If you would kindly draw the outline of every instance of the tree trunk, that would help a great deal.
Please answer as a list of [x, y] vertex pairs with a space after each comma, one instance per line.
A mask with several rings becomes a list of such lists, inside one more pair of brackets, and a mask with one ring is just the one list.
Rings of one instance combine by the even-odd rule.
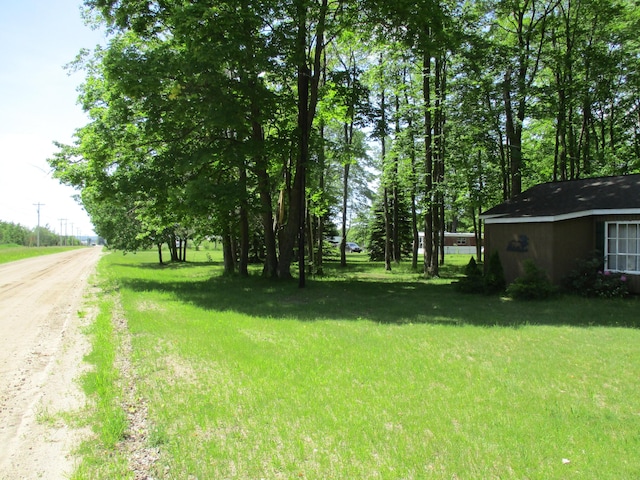
[[[320, 145], [318, 155], [319, 185], [319, 189], [321, 193], [321, 203], [324, 207], [325, 197], [325, 172], [326, 164], [325, 141], [325, 124], [324, 119], [320, 118], [319, 125], [319, 135]], [[317, 275], [323, 275], [324, 233], [324, 213], [320, 213], [317, 217], [317, 253], [315, 261], [315, 271]], [[323, 49], [321, 69], [321, 80], [323, 87], [326, 83], [326, 53]]]
[[307, 240], [309, 260], [309, 273], [312, 274], [315, 266], [315, 250], [314, 223], [312, 217], [311, 211], [308, 205], [310, 199], [307, 199], [307, 206], [306, 210], [307, 216], [306, 222], [307, 228]]
[[239, 218], [240, 228], [239, 248], [240, 250], [239, 255], [238, 270], [241, 276], [248, 277], [249, 250], [250, 246], [249, 235], [249, 227], [248, 214], [246, 205], [240, 206], [240, 220]]
[[226, 233], [222, 235], [223, 259], [224, 267], [224, 275], [230, 275], [235, 273], [235, 258], [232, 238], [230, 233], [226, 231]]
[[[269, 176], [267, 170], [267, 159], [261, 152], [257, 152], [253, 158], [253, 167], [257, 180], [257, 186], [260, 202], [260, 216], [263, 230], [265, 251], [266, 255], [263, 270], [263, 276], [267, 278], [275, 278], [277, 274], [278, 256], [277, 258], [276, 239], [274, 225], [272, 200]], [[264, 142], [264, 132], [262, 126], [259, 121], [260, 113], [259, 109], [255, 103], [251, 106], [252, 126], [252, 138], [255, 143], [262, 146]]]
[[502, 200], [505, 201], [510, 197], [510, 184], [508, 164], [508, 151], [505, 144], [505, 140], [500, 122], [500, 114], [492, 106], [491, 96], [487, 93], [485, 97], [486, 106], [494, 123], [493, 127], [498, 138], [498, 147], [500, 163], [500, 169], [502, 185]]
[[[398, 164], [398, 155], [394, 155], [392, 158], [393, 163], [392, 168], [392, 187], [393, 203], [392, 207], [393, 239], [393, 259], [394, 263], [399, 264], [401, 260], [400, 229], [399, 224], [400, 216], [399, 212], [400, 208], [400, 197], [398, 185], [398, 173], [399, 169]], [[396, 138], [399, 138], [400, 134], [399, 101], [398, 95], [395, 96], [396, 122], [395, 128], [396, 130]]]
[[[306, 165], [308, 153], [308, 116], [309, 84], [310, 73], [307, 63], [306, 55], [307, 43], [307, 14], [306, 5], [299, 1], [297, 7], [297, 32], [296, 49], [298, 100], [297, 105], [298, 110], [297, 123], [298, 135], [297, 139], [298, 145], [296, 158], [294, 179], [291, 192], [287, 221], [280, 233], [280, 259], [278, 267], [278, 277], [283, 278], [291, 278], [291, 263], [293, 262], [295, 245], [304, 246], [304, 207], [306, 179]], [[299, 279], [300, 287], [304, 286], [304, 247], [297, 257], [302, 259], [299, 265], [300, 275]]]
[[433, 192], [433, 168], [432, 125], [431, 102], [431, 57], [429, 52], [425, 51], [423, 55], [423, 88], [424, 114], [424, 134], [425, 156], [425, 188], [424, 193], [427, 204], [424, 222], [425, 226], [425, 233], [423, 245], [424, 255], [424, 275], [429, 277], [433, 258], [433, 204], [432, 200]]
[[[391, 271], [392, 243], [391, 235], [392, 236], [389, 202], [388, 188], [386, 184], [388, 180], [385, 178], [386, 148], [386, 134], [387, 128], [385, 87], [382, 81], [381, 104], [380, 106], [381, 110], [381, 130], [380, 134], [381, 138], [381, 161], [383, 173], [383, 210], [385, 229], [385, 250], [384, 254], [385, 268], [386, 271]], [[380, 58], [380, 62], [382, 65], [382, 58]]]
[[299, 287], [304, 287], [306, 283], [305, 276], [305, 264], [306, 182], [306, 172], [309, 154], [309, 139], [318, 100], [318, 91], [324, 45], [324, 37], [325, 21], [328, 8], [328, 0], [322, 0], [315, 35], [315, 48], [312, 72], [307, 63], [307, 6], [305, 1], [297, 0], [297, 30], [295, 54], [297, 63], [298, 109], [297, 125], [298, 129], [298, 154], [296, 158], [296, 169], [290, 202], [287, 223], [281, 231], [280, 240], [280, 258], [278, 268], [278, 275], [282, 278], [292, 278], [290, 269], [294, 254], [293, 250], [297, 238], [299, 267]]
[[521, 127], [516, 126], [516, 120], [513, 113], [513, 104], [511, 94], [511, 71], [509, 68], [505, 74], [503, 90], [505, 109], [505, 123], [509, 154], [510, 166], [509, 171], [511, 180], [510, 191], [510, 198], [521, 193], [522, 186], [521, 177], [522, 160], [521, 143]]
[[172, 233], [172, 234], [169, 235], [168, 244], [168, 248], [170, 253], [170, 257], [172, 262], [177, 262], [179, 261], [179, 257], [177, 251], [177, 240], [178, 242], [176, 235]]
[[182, 241], [181, 247], [182, 245], [181, 254], [181, 259], [180, 257], [181, 262], [186, 262], [187, 244], [188, 238], [189, 237], [185, 236]]
[[445, 63], [439, 54], [435, 60], [435, 75], [434, 82], [435, 92], [434, 111], [435, 115], [433, 127], [434, 129], [434, 141], [433, 181], [434, 189], [432, 197], [433, 223], [433, 241], [434, 251], [430, 271], [432, 277], [439, 277], [439, 266], [444, 257], [444, 194], [442, 186], [444, 179], [444, 125], [443, 98], [445, 90]]
[[[342, 237], [340, 245], [340, 253], [341, 259], [340, 263], [342, 267], [346, 266], [346, 246], [347, 224], [348, 193], [348, 183], [350, 167], [350, 159], [344, 164], [343, 181], [343, 197], [342, 212], [341, 231]], [[345, 133], [348, 142], [348, 135], [346, 132], [347, 127], [345, 124]]]
[[[303, 288], [306, 284], [305, 269], [305, 234], [306, 212], [306, 180], [309, 151], [309, 141], [310, 133], [309, 114], [310, 72], [306, 63], [306, 59], [302, 58], [298, 70], [298, 113], [299, 149], [298, 162], [294, 184], [295, 198], [298, 207], [298, 250], [299, 272], [299, 287]], [[298, 6], [299, 18], [301, 23], [299, 43], [299, 48], [306, 48], [306, 6]]]
[[238, 272], [243, 276], [248, 276], [249, 250], [250, 246], [249, 219], [247, 200], [247, 173], [245, 165], [241, 165], [239, 171], [239, 180], [244, 195], [240, 201], [239, 214], [239, 232], [240, 236], [239, 241], [240, 246]]
[[417, 172], [416, 169], [416, 157], [414, 145], [413, 125], [411, 119], [409, 119], [408, 124], [410, 139], [410, 154], [412, 178], [411, 191], [411, 217], [413, 242], [412, 247], [412, 270], [417, 272], [418, 266], [418, 254], [419, 234], [417, 210], [416, 199]]
[[557, 99], [558, 103], [556, 121], [556, 138], [554, 166], [554, 173], [553, 177], [554, 181], [561, 180], [567, 180], [567, 149], [566, 132], [567, 128], [566, 95], [562, 72], [556, 72]]
[[391, 229], [389, 202], [388, 188], [384, 186], [383, 199], [384, 220], [385, 224], [385, 251], [384, 255], [385, 265], [385, 271], [392, 271], [391, 263], [392, 253], [392, 247], [391, 238], [392, 234]]
[[[482, 221], [478, 221], [476, 217], [474, 204], [476, 203], [472, 201], [472, 213], [476, 243], [476, 259], [480, 262], [482, 259]], [[477, 205], [478, 218], [482, 211], [482, 199], [484, 187], [484, 183], [481, 153], [482, 152], [478, 151], [477, 163], [478, 179], [477, 177], [478, 185], [478, 194], [476, 199]]]
[[[323, 256], [324, 234], [324, 215], [321, 213], [317, 218], [317, 252], [315, 264], [315, 271], [317, 275], [323, 275]], [[320, 120], [319, 130], [321, 143], [318, 158], [320, 176], [319, 183], [319, 187], [322, 197], [322, 202], [324, 202], [325, 188], [325, 168], [326, 158], [325, 156], [324, 121]]]

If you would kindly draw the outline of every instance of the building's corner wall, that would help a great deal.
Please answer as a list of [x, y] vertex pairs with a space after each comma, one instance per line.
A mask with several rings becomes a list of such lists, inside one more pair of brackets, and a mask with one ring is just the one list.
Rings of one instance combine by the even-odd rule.
[[511, 283], [517, 278], [523, 275], [525, 261], [529, 259], [535, 262], [538, 267], [544, 270], [551, 276], [553, 271], [553, 258], [550, 247], [553, 237], [553, 230], [551, 222], [538, 223], [490, 224], [485, 225], [485, 263], [494, 251], [498, 251], [503, 268], [506, 282]]

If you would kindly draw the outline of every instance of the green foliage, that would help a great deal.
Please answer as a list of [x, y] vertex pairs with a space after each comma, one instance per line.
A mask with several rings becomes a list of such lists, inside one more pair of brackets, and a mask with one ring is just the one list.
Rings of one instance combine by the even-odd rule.
[[483, 293], [485, 290], [485, 281], [483, 274], [474, 257], [471, 257], [464, 270], [464, 276], [455, 284], [458, 291], [465, 293]]
[[476, 258], [472, 256], [469, 261], [465, 268], [464, 272], [467, 277], [475, 277], [482, 276], [482, 273], [475, 259]]
[[19, 224], [8, 222], [0, 221], [0, 245], [5, 244], [13, 244], [23, 246], [37, 246], [39, 237], [39, 246], [54, 246], [60, 244], [60, 237], [47, 226], [30, 229]]
[[[473, 225], [479, 212], [524, 188], [540, 181], [639, 171], [636, 102], [640, 88], [636, 11], [632, 2], [591, 1], [538, 8], [535, 2], [468, 2], [457, 7], [436, 2], [244, 2], [152, 2], [86, 0], [87, 15], [111, 30], [109, 45], [79, 59], [75, 66], [87, 72], [80, 99], [92, 122], [78, 130], [74, 146], [62, 146], [51, 163], [58, 179], [81, 189], [84, 206], [111, 245], [137, 250], [183, 231], [197, 236], [246, 234], [239, 210], [253, 213], [247, 241], [262, 236], [270, 259], [275, 256], [274, 225], [288, 266], [299, 219], [295, 209], [307, 199], [311, 215], [338, 215], [343, 191], [352, 214], [381, 201], [369, 199], [368, 187], [377, 183], [411, 194], [421, 216], [431, 204], [445, 205], [443, 224]], [[302, 117], [311, 130], [305, 183], [300, 180], [299, 132]], [[368, 147], [384, 138], [385, 160], [377, 168], [378, 179], [370, 178]], [[370, 245], [371, 258], [381, 259], [384, 251], [378, 223]], [[309, 79], [310, 95], [303, 110], [297, 73]], [[358, 242], [370, 244], [368, 224], [357, 232]], [[347, 164], [350, 172], [343, 190], [339, 180]], [[401, 239], [405, 257], [412, 240]], [[253, 258], [263, 258], [262, 252], [251, 251]]]
[[524, 262], [524, 275], [518, 278], [507, 287], [506, 292], [509, 297], [520, 300], [540, 300], [549, 298], [557, 293], [558, 289], [550, 281], [546, 273], [535, 264], [536, 263], [529, 259]]
[[[370, 260], [375, 261], [380, 261], [384, 260], [385, 254], [385, 226], [383, 205], [381, 196], [373, 206], [373, 220], [370, 226], [370, 235], [368, 243], [368, 251]], [[398, 225], [394, 225], [390, 217], [391, 227], [391, 232], [390, 247], [392, 252], [394, 248], [393, 243], [393, 231], [398, 228], [398, 237], [400, 244], [400, 251], [403, 258], [410, 255], [413, 238], [411, 228], [411, 222], [408, 201], [401, 194], [399, 205]], [[391, 212], [393, 208], [393, 199], [389, 197], [389, 211]]]
[[493, 251], [490, 256], [486, 268], [484, 278], [484, 290], [486, 294], [495, 294], [504, 292], [506, 285], [502, 264], [499, 255], [498, 251]]
[[576, 262], [576, 266], [563, 281], [563, 285], [568, 292], [585, 297], [621, 298], [627, 296], [629, 293], [626, 275], [618, 272], [612, 272], [604, 269], [604, 256], [599, 252], [595, 252], [589, 256]]
[[477, 263], [474, 257], [471, 257], [464, 270], [464, 276], [454, 283], [458, 292], [465, 293], [492, 295], [504, 293], [506, 285], [502, 266], [498, 252], [493, 252], [490, 256], [484, 272]]
[[18, 224], [6, 222], [0, 222], [0, 244], [13, 244], [26, 246], [31, 233], [29, 229]]

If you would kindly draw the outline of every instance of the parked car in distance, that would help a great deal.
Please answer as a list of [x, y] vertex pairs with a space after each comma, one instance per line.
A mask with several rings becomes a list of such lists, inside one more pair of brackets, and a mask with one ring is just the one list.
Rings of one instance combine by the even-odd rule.
[[349, 252], [353, 252], [357, 253], [362, 252], [362, 250], [360, 246], [357, 243], [353, 242], [347, 242], [346, 245], [346, 251]]

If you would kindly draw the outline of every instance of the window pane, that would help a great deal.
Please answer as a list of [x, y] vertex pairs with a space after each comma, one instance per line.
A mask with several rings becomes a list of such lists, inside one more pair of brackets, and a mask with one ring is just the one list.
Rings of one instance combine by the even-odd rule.
[[616, 224], [608, 224], [608, 230], [607, 234], [608, 238], [616, 238], [617, 236]]
[[617, 253], [616, 240], [614, 239], [610, 239], [608, 242], [608, 252], [613, 254]]
[[616, 263], [617, 257], [614, 255], [609, 255], [608, 258], [607, 265], [607, 269], [612, 270], [616, 270], [617, 268], [617, 261]]
[[627, 256], [623, 255], [618, 255], [617, 258], [617, 266], [616, 270], [625, 270], [626, 268]]
[[627, 239], [627, 244], [628, 252], [630, 253], [637, 254], [638, 252], [637, 245], [638, 247], [638, 241], [635, 239], [629, 239], [628, 241]]
[[637, 239], [638, 237], [638, 225], [636, 224], [629, 224], [628, 227], [628, 238], [631, 239]]
[[618, 235], [619, 238], [628, 238], [628, 228], [627, 224], [619, 224]]
[[627, 261], [625, 269], [625, 271], [635, 271], [636, 267], [636, 258], [637, 257], [629, 255], [631, 256], [627, 256]]
[[620, 239], [618, 242], [618, 253], [628, 253], [627, 242], [629, 242], [625, 239]]

